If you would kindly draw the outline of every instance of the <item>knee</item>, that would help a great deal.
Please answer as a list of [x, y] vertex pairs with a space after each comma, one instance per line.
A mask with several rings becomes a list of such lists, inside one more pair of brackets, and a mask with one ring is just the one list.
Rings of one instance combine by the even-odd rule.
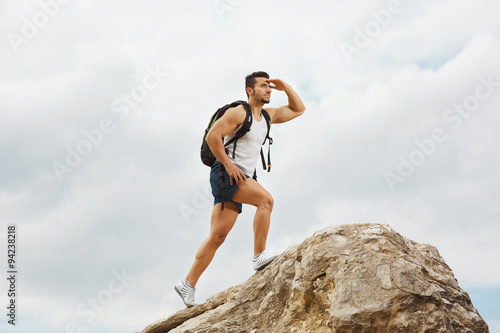
[[211, 235], [210, 239], [213, 244], [217, 247], [218, 247], [223, 244], [226, 238], [227, 234], [213, 234], [215, 235]]
[[267, 194], [262, 198], [260, 207], [267, 210], [272, 211], [274, 204], [274, 198], [269, 194]]

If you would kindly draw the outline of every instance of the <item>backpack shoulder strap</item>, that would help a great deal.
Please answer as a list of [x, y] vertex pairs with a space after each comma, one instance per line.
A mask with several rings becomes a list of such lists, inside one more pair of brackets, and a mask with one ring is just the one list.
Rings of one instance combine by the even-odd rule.
[[264, 144], [267, 139], [272, 140], [269, 136], [271, 125], [271, 120], [270, 116], [266, 110], [264, 109], [262, 109], [261, 113], [265, 119], [266, 120], [267, 128], [267, 133], [263, 143]]
[[253, 118], [251, 109], [248, 103], [243, 101], [237, 101], [232, 104], [237, 103], [239, 103], [236, 105], [243, 105], [244, 108], [246, 112], [246, 116], [244, 121], [242, 125], [238, 131], [236, 132], [234, 137], [224, 144], [226, 148], [229, 144], [234, 143], [233, 148], [233, 153], [232, 151], [233, 158], [235, 157], [235, 153], [237, 142], [241, 137], [242, 137], [249, 131], [252, 124]]
[[269, 136], [271, 125], [271, 119], [268, 113], [265, 109], [262, 109], [261, 113], [264, 118], [265, 118], [267, 126], [267, 133], [265, 138], [262, 144], [264, 145], [267, 139], [269, 143], [268, 152], [268, 157], [267, 166], [266, 168], [266, 163], [262, 147], [260, 152], [263, 169], [268, 171], [269, 173], [271, 170], [271, 163], [270, 148], [273, 142], [273, 139]]
[[244, 107], [246, 111], [246, 116], [244, 121], [240, 129], [236, 132], [234, 137], [232, 139], [225, 143], [225, 147], [226, 146], [236, 141], [247, 133], [250, 129], [253, 120], [252, 113], [250, 107], [246, 102], [242, 101], [238, 101], [231, 104], [232, 105], [236, 103], [237, 103], [234, 107], [242, 104]]

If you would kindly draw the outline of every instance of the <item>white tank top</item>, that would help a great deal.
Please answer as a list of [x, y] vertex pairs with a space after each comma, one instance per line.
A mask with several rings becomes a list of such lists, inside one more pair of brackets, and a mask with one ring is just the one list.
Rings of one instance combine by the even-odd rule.
[[[261, 113], [261, 121], [257, 121], [254, 117], [249, 132], [239, 139], [236, 144], [235, 156], [233, 159], [233, 149], [234, 143], [229, 144], [227, 147], [228, 155], [232, 163], [239, 167], [247, 176], [253, 176], [258, 161], [260, 157], [261, 148], [267, 133], [267, 124], [265, 119]], [[235, 136], [236, 132], [240, 129], [242, 125], [237, 127], [230, 133], [226, 136], [224, 142], [227, 142]]]

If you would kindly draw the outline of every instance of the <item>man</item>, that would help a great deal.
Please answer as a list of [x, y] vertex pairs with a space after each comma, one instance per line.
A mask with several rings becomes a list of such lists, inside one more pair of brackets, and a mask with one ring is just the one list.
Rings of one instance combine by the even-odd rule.
[[[215, 200], [211, 218], [211, 225], [209, 235], [204, 241], [197, 252], [191, 268], [185, 279], [174, 287], [175, 291], [179, 294], [187, 307], [195, 306], [194, 299], [195, 287], [198, 280], [213, 258], [217, 249], [224, 241], [227, 235], [232, 228], [244, 203], [257, 207], [253, 223], [254, 235], [254, 251], [253, 266], [256, 271], [262, 269], [272, 261], [276, 256], [271, 256], [265, 251], [270, 222], [270, 217], [273, 207], [273, 199], [270, 193], [255, 180], [249, 177], [253, 174], [260, 156], [261, 147], [267, 133], [267, 124], [261, 113], [264, 104], [269, 103], [272, 89], [285, 92], [288, 98], [288, 104], [277, 108], [265, 108], [273, 124], [287, 122], [304, 113], [305, 107], [300, 98], [290, 85], [279, 79], [269, 79], [269, 75], [264, 72], [254, 72], [246, 77], [245, 83], [248, 100], [253, 116], [251, 130], [238, 140], [234, 158], [232, 153], [227, 154], [224, 146], [223, 139], [228, 142], [244, 122], [247, 114], [243, 105], [228, 109], [224, 115], [213, 125], [206, 137], [206, 141], [217, 160], [212, 167], [210, 179]], [[231, 145], [227, 147], [229, 152], [233, 151]]]

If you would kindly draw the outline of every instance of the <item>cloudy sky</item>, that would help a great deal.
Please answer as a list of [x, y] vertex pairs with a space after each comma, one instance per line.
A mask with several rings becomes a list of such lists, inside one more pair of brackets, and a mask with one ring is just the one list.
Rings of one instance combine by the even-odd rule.
[[[208, 234], [212, 199], [208, 187], [209, 169], [198, 160], [201, 137], [210, 116], [219, 106], [244, 97], [244, 75], [262, 69], [292, 85], [308, 107], [304, 116], [273, 129], [273, 171], [267, 175], [260, 170], [260, 181], [276, 198], [267, 249], [279, 253], [325, 226], [356, 223], [386, 223], [407, 238], [436, 246], [493, 332], [500, 332], [499, 206], [500, 194], [499, 122], [500, 90], [500, 4], [497, 0], [461, 1], [444, 0], [328, 1], [196, 0], [192, 1], [106, 1], [31, 0], [0, 3], [1, 30], [0, 61], [0, 237], [2, 244], [0, 267], [6, 276], [8, 225], [17, 225], [17, 326], [8, 325], [2, 313], [1, 332], [134, 332], [185, 307], [171, 287], [186, 275], [198, 246]], [[244, 206], [244, 212], [198, 284], [198, 302], [223, 289], [243, 282], [252, 275], [252, 219], [255, 208]], [[272, 107], [287, 102], [284, 93], [273, 91]], [[8, 301], [6, 280], [2, 278], [0, 298], [4, 309]]]

